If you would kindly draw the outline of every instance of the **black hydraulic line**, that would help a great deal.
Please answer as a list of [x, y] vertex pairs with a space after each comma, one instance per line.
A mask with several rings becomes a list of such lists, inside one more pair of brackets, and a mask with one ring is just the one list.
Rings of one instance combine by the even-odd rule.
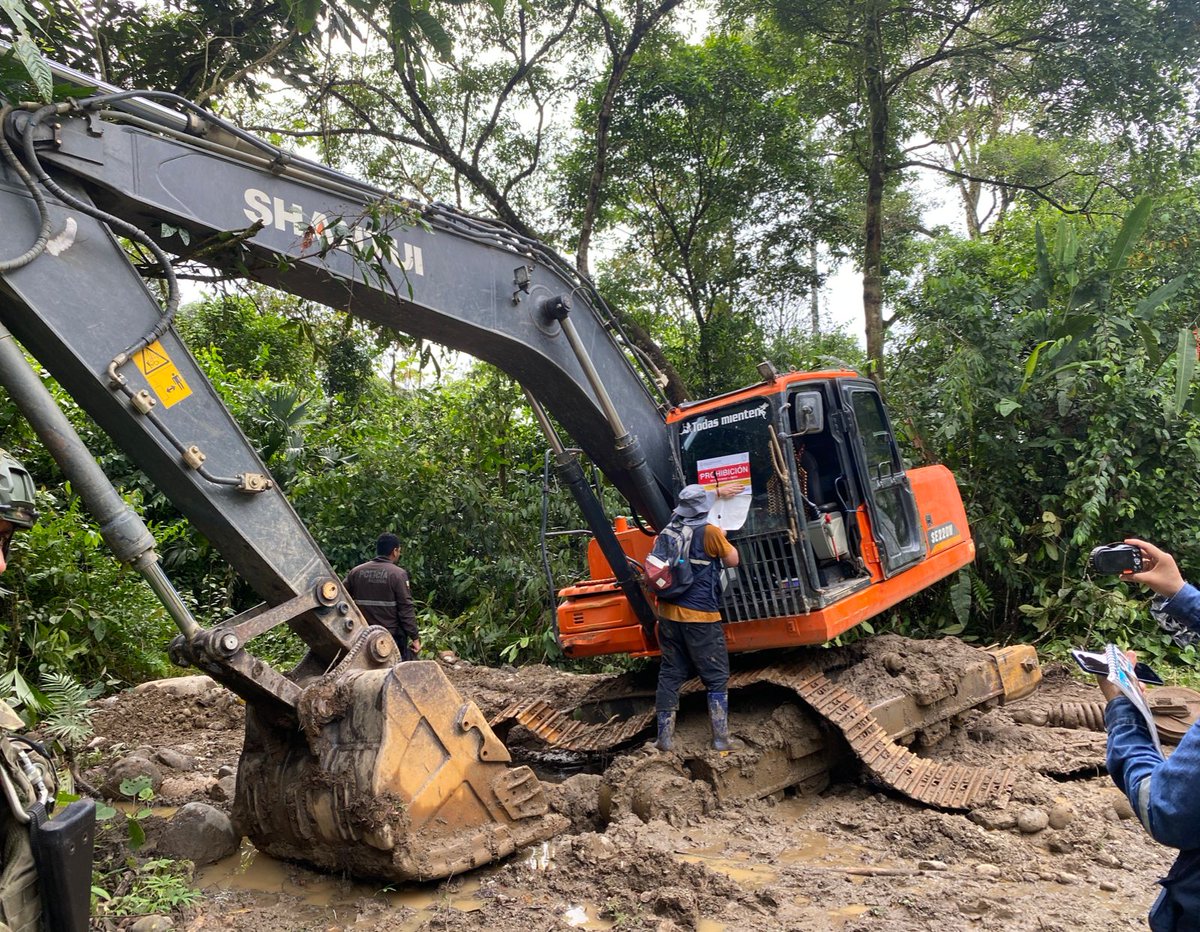
[[[658, 379], [644, 377], [644, 365], [589, 282], [544, 246], [494, 222], [423, 205], [405, 245], [414, 249], [417, 276], [422, 276], [420, 248], [436, 251], [439, 265], [419, 292], [387, 301], [382, 287], [354, 289], [353, 254], [342, 242], [328, 258], [302, 254], [296, 266], [252, 265], [251, 277], [337, 307], [346, 299], [341, 289], [353, 288], [355, 315], [393, 325], [411, 322], [414, 330], [479, 355], [545, 393], [564, 424], [630, 503], [653, 523], [655, 512], [668, 510], [678, 471], [663, 424]], [[286, 254], [296, 246], [284, 224], [292, 223], [295, 236], [314, 195], [300, 188], [326, 185], [339, 200], [350, 187], [370, 198], [377, 189], [282, 151], [172, 95], [111, 89], [101, 86], [101, 94], [53, 109], [62, 116], [53, 148], [46, 148], [48, 115], [37, 129], [35, 158], [62, 185], [59, 169], [81, 182], [104, 215], [89, 214], [89, 221], [106, 224], [118, 237], [126, 234], [107, 214], [131, 218], [147, 216], [196, 232], [233, 229], [243, 215], [263, 214], [254, 203], [240, 212], [227, 203], [211, 204], [208, 190], [183, 168], [179, 160], [199, 151], [212, 156], [211, 187], [266, 196], [258, 188], [267, 187], [296, 217], [281, 211], [252, 246], [269, 256]], [[538, 319], [538, 299], [553, 293], [574, 295], [589, 306], [575, 315], [584, 343], [628, 429], [605, 435], [599, 420], [607, 414], [589, 379], [583, 378], [564, 341]], [[500, 298], [513, 266], [504, 267], [503, 253], [511, 255], [515, 265], [534, 266], [533, 301], [522, 302], [520, 281], [512, 294], [511, 313], [485, 314], [486, 308], [461, 303], [471, 285], [446, 277], [461, 260], [479, 261], [471, 273]], [[172, 306], [165, 313], [137, 321], [138, 330], [166, 327]], [[628, 432], [641, 443], [645, 452], [630, 451], [616, 441]], [[125, 360], [124, 338], [108, 359], [124, 366]], [[123, 118], [132, 126], [121, 133], [103, 133], [103, 125], [118, 126]], [[406, 272], [413, 255], [385, 260]], [[330, 217], [356, 207], [334, 203], [325, 207]], [[529, 332], [523, 321], [532, 316], [541, 332]], [[652, 476], [640, 475], [643, 462], [653, 466]], [[313, 268], [319, 263], [337, 271], [329, 275]], [[110, 382], [122, 374], [110, 368]], [[164, 186], [174, 197], [163, 198]]]
[[656, 532], [651, 528], [646, 526], [640, 514], [631, 505], [631, 517], [635, 525], [640, 532], [647, 536], [656, 536]]
[[549, 444], [556, 461], [555, 471], [568, 487], [618, 583], [631, 605], [642, 627], [648, 644], [656, 645], [656, 616], [642, 587], [641, 582], [622, 547], [595, 491], [589, 483], [576, 451], [565, 448], [543, 407], [526, 388], [525, 394], [533, 414]]
[[613, 402], [570, 316], [573, 305], [572, 295], [561, 295], [542, 300], [538, 310], [546, 317], [557, 321], [599, 403], [613, 433], [613, 448], [620, 463], [638, 492], [638, 496], [652, 512], [647, 516], [655, 527], [662, 528], [670, 518], [671, 510], [648, 465], [638, 438], [626, 429], [620, 413]]
[[655, 630], [656, 616], [638, 578], [630, 565], [628, 557], [616, 536], [601, 503], [590, 486], [583, 468], [577, 457], [568, 450], [557, 456], [556, 471], [560, 478], [569, 488], [615, 577], [619, 588], [623, 591], [640, 622], [649, 644], [656, 644]]
[[167, 254], [145, 233], [138, 227], [82, 201], [60, 187], [43, 168], [37, 156], [34, 137], [38, 126], [46, 117], [59, 114], [62, 105], [49, 105], [39, 109], [31, 116], [23, 130], [23, 141], [26, 164], [43, 186], [64, 203], [107, 224], [110, 228], [147, 247], [153, 254], [163, 270], [168, 289], [168, 298], [159, 321], [149, 332], [114, 358], [110, 371], [114, 372], [129, 361], [134, 354], [160, 338], [172, 324], [180, 303], [180, 294], [173, 267]]
[[552, 450], [546, 449], [544, 457], [540, 541], [542, 562], [547, 584], [548, 599], [551, 619], [555, 616], [557, 600], [556, 591], [548, 551], [548, 514], [550, 491], [550, 467]]
[[0, 154], [26, 186], [36, 205], [41, 222], [38, 236], [32, 246], [23, 254], [15, 258], [7, 260], [0, 260], [0, 273], [9, 272], [27, 265], [43, 253], [49, 240], [51, 229], [51, 217], [43, 195], [34, 179], [17, 157], [5, 137], [3, 129], [13, 108], [8, 104], [0, 109]]
[[[58, 113], [61, 105], [49, 105], [38, 110], [31, 116], [23, 130], [24, 153], [31, 169], [45, 187], [66, 204], [97, 219], [149, 248], [164, 270], [168, 288], [168, 299], [158, 322], [147, 334], [124, 350], [110, 362], [109, 371], [112, 388], [121, 391], [132, 400], [134, 394], [118, 371], [139, 351], [162, 337], [172, 324], [180, 303], [180, 293], [170, 260], [164, 251], [139, 228], [72, 196], [53, 181], [38, 160], [34, 143], [36, 128], [45, 117]], [[144, 414], [182, 455], [187, 453], [189, 447], [179, 439], [152, 409]], [[240, 477], [218, 476], [200, 464], [195, 470], [201, 477], [214, 484], [240, 487], [244, 484]], [[35, 200], [43, 217], [43, 229], [49, 230], [49, 217], [44, 200], [34, 184]], [[14, 154], [14, 168], [24, 177], [30, 177]], [[0, 131], [0, 151], [9, 150]], [[40, 254], [40, 249], [28, 261]], [[0, 264], [0, 272], [7, 270]]]
[[192, 637], [201, 627], [186, 607], [159, 565], [154, 539], [142, 520], [119, 495], [38, 376], [29, 364], [7, 328], [0, 324], [0, 383], [28, 421], [99, 525], [102, 536], [119, 561], [134, 567], [146, 580], [185, 636]]
[[642, 371], [644, 386], [653, 393], [661, 406], [667, 406], [654, 370], [649, 369], [648, 361], [623, 331], [618, 320], [592, 282], [559, 255], [539, 241], [516, 232], [499, 221], [473, 216], [443, 204], [422, 205], [411, 199], [394, 195], [323, 166], [295, 157], [280, 147], [272, 145], [185, 98], [169, 92], [148, 90], [130, 90], [94, 95], [83, 99], [76, 104], [80, 109], [94, 111], [126, 100], [141, 99], [169, 102], [191, 113], [270, 157], [272, 172], [284, 173], [293, 165], [299, 170], [357, 187], [367, 196], [387, 197], [422, 214], [427, 220], [437, 218], [444, 227], [466, 237], [507, 248], [518, 254], [530, 257], [576, 283], [587, 296], [589, 306], [606, 330], [616, 335]]

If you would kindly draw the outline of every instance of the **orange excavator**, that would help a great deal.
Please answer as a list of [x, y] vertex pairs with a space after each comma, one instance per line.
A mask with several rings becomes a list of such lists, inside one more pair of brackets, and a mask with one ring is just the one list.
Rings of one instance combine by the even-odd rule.
[[[940, 465], [905, 471], [885, 409], [874, 383], [849, 370], [780, 374], [764, 363], [762, 384], [669, 411], [665, 419], [683, 481], [700, 483], [716, 492], [733, 485], [738, 494], [719, 498], [722, 525], [742, 555], [742, 563], [722, 595], [729, 652], [822, 644], [963, 567], [975, 557], [961, 497], [950, 472]], [[600, 545], [593, 540], [588, 556], [592, 580], [563, 590], [559, 616], [560, 642], [570, 657], [623, 652], [637, 656], [654, 652], [654, 641], [616, 585]], [[647, 555], [654, 537], [620, 520], [615, 531], [623, 551], [637, 563]]]
[[[564, 829], [531, 769], [517, 765], [491, 725], [433, 661], [400, 663], [389, 633], [368, 623], [172, 326], [179, 303], [176, 263], [200, 262], [460, 350], [494, 364], [520, 383], [592, 534], [588, 581], [562, 591], [558, 633], [567, 656], [654, 653], [654, 606], [636, 569], [682, 486], [693, 482], [737, 492], [721, 498], [721, 520], [743, 557], [722, 598], [728, 642], [733, 652], [820, 644], [966, 565], [974, 552], [954, 478], [941, 466], [906, 471], [875, 385], [850, 371], [779, 374], [764, 364], [759, 385], [674, 409], [660, 397], [658, 376], [590, 284], [552, 250], [497, 223], [438, 205], [413, 203], [276, 147], [181, 98], [161, 92], [121, 90], [57, 66], [55, 80], [77, 89], [64, 103], [5, 105], [0, 119], [0, 381], [80, 493], [117, 557], [141, 572], [181, 631], [169, 649], [175, 662], [201, 669], [247, 700], [247, 733], [238, 773], [234, 815], [259, 850], [322, 867], [391, 881], [442, 877], [478, 866]], [[30, 353], [212, 543], [263, 600], [261, 605], [206, 629], [192, 614], [157, 561], [154, 539], [109, 483], [27, 361]], [[897, 743], [984, 702], [1018, 694], [1036, 680], [1036, 661], [983, 655], [968, 684], [929, 691], [919, 709], [906, 699], [863, 706], [851, 747], [876, 761], [885, 783], [931, 786], [965, 787], [964, 778], [920, 769]], [[834, 681], [779, 665], [734, 676], [787, 689], [842, 729], [851, 719]], [[310, 650], [297, 669], [279, 671], [252, 653], [254, 638], [286, 623]], [[564, 434], [610, 479], [629, 505], [627, 516], [608, 516]], [[130, 242], [154, 259], [165, 300], [149, 288], [126, 256]], [[526, 710], [516, 719], [543, 735], [548, 713]], [[619, 741], [637, 738], [632, 718]]]

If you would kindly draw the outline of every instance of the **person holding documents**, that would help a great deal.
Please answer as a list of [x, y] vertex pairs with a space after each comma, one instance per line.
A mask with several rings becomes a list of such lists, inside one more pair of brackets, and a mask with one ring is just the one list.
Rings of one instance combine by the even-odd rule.
[[[1200, 932], [1200, 729], [1193, 725], [1169, 759], [1162, 757], [1138, 709], [1104, 676], [1096, 677], [1106, 698], [1107, 768], [1115, 784], [1127, 796], [1142, 825], [1157, 842], [1181, 850], [1166, 878], [1160, 881], [1163, 888], [1151, 909], [1148, 923], [1152, 932]], [[1190, 629], [1200, 631], [1200, 590], [1185, 582], [1173, 557], [1151, 543], [1130, 538], [1125, 542], [1141, 549], [1144, 570], [1122, 576], [1145, 585], [1165, 600], [1161, 610]]]

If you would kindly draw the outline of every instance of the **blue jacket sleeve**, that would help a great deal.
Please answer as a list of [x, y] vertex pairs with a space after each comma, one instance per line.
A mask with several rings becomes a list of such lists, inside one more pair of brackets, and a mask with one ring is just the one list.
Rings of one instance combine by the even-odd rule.
[[1200, 849], [1200, 793], [1195, 792], [1200, 776], [1200, 728], [1192, 726], [1172, 755], [1165, 759], [1159, 754], [1139, 713], [1127, 698], [1117, 697], [1109, 702], [1105, 714], [1107, 732], [1107, 766], [1114, 783], [1126, 795], [1143, 826], [1157, 842], [1179, 849]]
[[1200, 630], [1200, 590], [1189, 583], [1185, 583], [1182, 589], [1174, 596], [1162, 604], [1162, 611], [1195, 630]]

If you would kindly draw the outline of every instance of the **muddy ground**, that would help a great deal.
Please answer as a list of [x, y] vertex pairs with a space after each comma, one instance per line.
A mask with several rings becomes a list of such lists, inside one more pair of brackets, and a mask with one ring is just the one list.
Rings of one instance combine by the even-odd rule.
[[[1146, 912], [1173, 854], [1149, 840], [1103, 770], [1103, 734], [1037, 724], [1059, 702], [1099, 702], [1099, 692], [1059, 665], [1049, 665], [1039, 692], [1008, 706], [971, 714], [923, 756], [983, 766], [1017, 768], [1018, 779], [1008, 804], [964, 812], [937, 812], [872, 784], [859, 768], [848, 767], [817, 797], [785, 794], [710, 810], [666, 804], [649, 823], [630, 813], [604, 826], [575, 806], [573, 831], [494, 866], [449, 881], [399, 890], [330, 877], [259, 855], [245, 843], [239, 854], [195, 871], [201, 902], [170, 915], [171, 928], [193, 930], [485, 930], [507, 932], [556, 929], [757, 930], [1083, 930], [1144, 929]], [[177, 689], [151, 685], [99, 701], [93, 721], [97, 735], [86, 779], [102, 785], [111, 762], [139, 747], [179, 766], [163, 765], [163, 784], [154, 805], [169, 807], [199, 799], [228, 810], [229, 775], [240, 749], [243, 706], [224, 690], [193, 680]], [[597, 685], [598, 679], [541, 667], [495, 670], [458, 663], [446, 669], [454, 683], [490, 716], [516, 697], [545, 696], [566, 707]], [[599, 776], [559, 773], [553, 796], [568, 811], [571, 798], [593, 796]], [[627, 767], [651, 752], [637, 747], [616, 764]], [[962, 646], [949, 641], [940, 651], [952, 657]], [[129, 927], [131, 920], [108, 920], [106, 928]], [[594, 770], [612, 761], [590, 761]]]

